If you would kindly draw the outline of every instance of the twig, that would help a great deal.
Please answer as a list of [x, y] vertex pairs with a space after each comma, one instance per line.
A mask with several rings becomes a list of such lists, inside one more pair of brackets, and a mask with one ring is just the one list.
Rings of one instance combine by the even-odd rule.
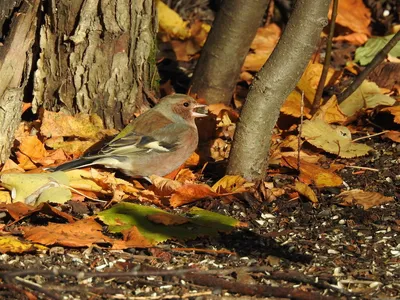
[[40, 285], [28, 280], [21, 278], [18, 276], [17, 275], [14, 279], [19, 283], [24, 286], [29, 288], [32, 290], [45, 294], [47, 297], [47, 299], [50, 299], [61, 300], [62, 298], [56, 295], [45, 289]]
[[333, 0], [333, 4], [331, 20], [330, 29], [329, 34], [327, 40], [326, 53], [323, 68], [321, 75], [316, 92], [313, 103], [312, 102], [311, 115], [312, 115], [319, 109], [324, 88], [331, 60], [332, 48], [332, 41], [334, 33], [336, 18], [337, 17], [338, 5], [339, 0]]
[[361, 140], [366, 139], [377, 136], [384, 134], [390, 131], [388, 130], [387, 130], [374, 134], [362, 137], [357, 138], [351, 141], [354, 142]]
[[304, 91], [301, 91], [301, 98], [300, 117], [300, 122], [298, 132], [298, 148], [297, 167], [297, 171], [300, 172], [300, 159], [301, 143], [301, 139], [303, 126], [304, 116]]
[[347, 168], [359, 169], [363, 170], [367, 170], [375, 172], [379, 172], [379, 169], [371, 168], [367, 167], [355, 166], [344, 166]]
[[374, 58], [366, 67], [355, 79], [347, 89], [337, 96], [338, 103], [340, 103], [350, 96], [361, 84], [366, 78], [375, 68], [377, 66], [385, 59], [387, 55], [390, 51], [397, 43], [400, 39], [400, 31], [398, 31], [378, 54]]

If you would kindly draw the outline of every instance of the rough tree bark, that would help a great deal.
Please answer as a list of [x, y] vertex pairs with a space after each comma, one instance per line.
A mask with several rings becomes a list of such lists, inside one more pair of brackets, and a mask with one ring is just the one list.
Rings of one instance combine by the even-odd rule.
[[317, 3], [312, 0], [297, 0], [292, 14], [285, 30], [274, 51], [257, 75], [251, 87], [241, 114], [235, 134], [232, 148], [229, 159], [228, 174], [239, 174], [252, 181], [261, 180], [265, 177], [271, 137], [273, 129], [279, 116], [280, 107], [296, 85], [306, 67], [318, 41], [323, 28], [328, 22], [327, 16], [330, 0], [322, 0]]
[[21, 114], [21, 104], [24, 94], [29, 98], [33, 94], [32, 108], [34, 112], [40, 107], [51, 110], [62, 110], [71, 113], [98, 113], [107, 127], [122, 128], [131, 118], [136, 108], [141, 108], [145, 93], [150, 90], [155, 78], [156, 71], [155, 58], [157, 22], [155, 2], [151, 0], [51, 0], [7, 1], [7, 6], [0, 2], [0, 9], [12, 7], [13, 11], [9, 28], [10, 32], [3, 37], [5, 47], [0, 47], [0, 131], [5, 134], [0, 135], [0, 163], [7, 159], [15, 130], [19, 123]]
[[212, 27], [211, 31], [203, 48], [193, 76], [191, 92], [201, 98], [206, 99], [209, 104], [214, 103], [225, 103], [229, 104], [243, 63], [246, 56], [267, 8], [269, 0], [230, 0], [228, 1], [223, 1]]
[[59, 0], [49, 2], [44, 17], [44, 23], [40, 31], [40, 57], [35, 77], [33, 108], [43, 106], [47, 109], [65, 109], [71, 112], [97, 113], [102, 117], [107, 127], [120, 128], [129, 121], [136, 106], [141, 106], [135, 100], [143, 100], [143, 91], [149, 90], [155, 70], [155, 64], [150, 64], [149, 59], [154, 61], [155, 51], [155, 35], [157, 28], [155, 13], [155, 6], [152, 0]]
[[4, 24], [9, 14], [14, 8], [18, 9], [19, 14], [12, 18], [10, 25], [10, 31], [5, 35], [2, 34], [3, 46], [0, 46], [0, 163], [5, 161], [9, 155], [11, 146], [14, 139], [14, 133], [19, 124], [22, 110], [22, 104], [24, 96], [24, 91], [27, 85], [33, 62], [33, 57], [31, 49], [35, 39], [36, 25], [36, 18], [40, 0], [35, 0], [31, 1], [23, 1], [20, 7], [16, 1], [9, 1], [1, 3], [2, 14], [1, 24]]

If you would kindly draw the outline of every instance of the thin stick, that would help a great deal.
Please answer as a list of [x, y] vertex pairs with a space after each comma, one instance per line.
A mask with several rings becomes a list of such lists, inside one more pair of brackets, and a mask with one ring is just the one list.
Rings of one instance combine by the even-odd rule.
[[379, 170], [374, 168], [365, 167], [355, 166], [344, 166], [347, 168], [359, 169], [363, 170], [367, 170], [375, 172], [379, 172]]
[[355, 79], [347, 89], [337, 96], [338, 103], [340, 103], [350, 96], [362, 83], [366, 78], [375, 68], [377, 66], [385, 59], [387, 55], [390, 51], [397, 43], [400, 39], [400, 31], [398, 31], [392, 38], [378, 54], [374, 58], [366, 67]]
[[366, 139], [377, 136], [384, 134], [390, 131], [388, 130], [387, 130], [374, 134], [370, 135], [358, 138], [357, 138], [351, 141], [353, 142], [361, 140]]
[[331, 60], [332, 46], [332, 41], [334, 33], [336, 18], [337, 17], [338, 5], [339, 0], [333, 0], [333, 4], [331, 20], [330, 29], [329, 34], [327, 40], [326, 52], [324, 64], [320, 79], [318, 85], [310, 113], [313, 115], [320, 107], [322, 95], [324, 90], [325, 83], [329, 69]]
[[301, 142], [301, 138], [303, 125], [304, 115], [304, 91], [302, 91], [301, 94], [301, 98], [300, 117], [300, 122], [298, 132], [299, 130], [298, 139], [298, 149], [297, 166], [297, 171], [300, 172], [300, 158]]

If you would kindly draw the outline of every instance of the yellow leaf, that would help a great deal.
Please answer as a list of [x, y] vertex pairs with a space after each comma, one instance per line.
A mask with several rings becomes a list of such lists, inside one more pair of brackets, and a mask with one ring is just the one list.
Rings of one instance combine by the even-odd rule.
[[308, 198], [311, 202], [316, 203], [318, 202], [318, 200], [314, 192], [308, 185], [298, 181], [295, 184], [295, 190], [301, 194], [302, 195]]
[[176, 12], [169, 8], [166, 4], [159, 0], [157, 3], [158, 16], [159, 26], [161, 30], [166, 32], [172, 37], [176, 37], [183, 40], [190, 37], [190, 31], [187, 27], [188, 22], [183, 21], [181, 17]]

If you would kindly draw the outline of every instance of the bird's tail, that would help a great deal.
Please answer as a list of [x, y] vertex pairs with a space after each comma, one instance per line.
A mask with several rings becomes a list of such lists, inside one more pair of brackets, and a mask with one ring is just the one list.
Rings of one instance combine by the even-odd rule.
[[65, 163], [53, 168], [49, 168], [46, 170], [53, 171], [66, 171], [68, 170], [80, 168], [95, 164], [94, 161], [99, 158], [80, 158]]

